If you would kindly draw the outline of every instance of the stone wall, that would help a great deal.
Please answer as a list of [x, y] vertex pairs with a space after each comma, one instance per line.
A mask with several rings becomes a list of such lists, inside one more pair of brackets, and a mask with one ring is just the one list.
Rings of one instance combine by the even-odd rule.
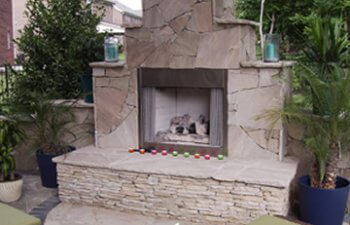
[[233, 0], [214, 0], [214, 10], [215, 8], [214, 14], [215, 18], [219, 18], [222, 19], [229, 20], [235, 17], [235, 1]]
[[93, 72], [94, 78], [95, 124], [96, 146], [101, 148], [118, 147], [123, 149], [134, 148], [138, 148], [138, 113], [137, 106], [138, 102], [137, 95], [137, 73], [136, 69], [132, 70], [127, 69], [123, 63], [116, 63], [112, 64], [108, 63], [94, 63], [90, 65], [94, 68]]
[[[276, 125], [275, 129], [271, 132], [270, 126], [271, 122], [264, 119], [256, 119], [267, 109], [279, 108], [282, 106], [284, 97], [289, 94], [289, 87], [288, 82], [290, 70], [286, 66], [283, 70], [283, 63], [275, 64], [275, 68], [269, 64], [258, 63], [254, 65], [249, 64], [239, 69], [231, 69], [228, 73], [227, 93], [228, 111], [227, 129], [228, 137], [228, 155], [232, 158], [277, 158], [280, 152], [280, 147], [284, 144], [280, 142], [280, 131], [282, 128], [280, 124]], [[114, 147], [122, 149], [127, 149], [131, 147], [138, 147], [138, 126], [137, 71], [136, 69], [129, 70], [121, 61], [120, 63], [92, 63], [94, 70], [95, 122], [96, 120], [96, 146], [102, 148], [107, 148]]]
[[252, 183], [219, 181], [219, 180], [167, 175], [140, 173], [128, 172], [108, 169], [96, 168], [89, 168], [64, 164], [58, 164], [58, 171], [59, 191], [60, 199], [65, 202], [77, 203], [110, 208], [114, 208], [141, 213], [147, 215], [157, 216], [202, 223], [209, 222], [217, 224], [246, 224], [258, 217], [265, 214], [286, 215], [289, 207], [289, 189], [277, 186], [269, 186]]
[[279, 120], [271, 131], [271, 121], [263, 118], [257, 119], [269, 109], [276, 109], [282, 107], [285, 96], [289, 95], [290, 86], [288, 81], [290, 77], [290, 69], [280, 64], [274, 66], [262, 63], [242, 63], [242, 68], [239, 70], [229, 70], [228, 81], [228, 132], [228, 148], [229, 156], [233, 158], [254, 158], [259, 159], [266, 158], [277, 157], [284, 145], [280, 140], [280, 133], [283, 128]]
[[141, 28], [127, 29], [125, 34], [126, 38], [127, 64], [129, 68], [145, 67], [186, 68], [240, 68], [239, 61], [255, 60], [256, 56], [255, 49], [256, 37], [254, 28], [249, 25], [241, 25], [233, 24], [221, 26], [213, 22], [213, 14], [212, 1], [208, 0], [199, 1], [193, 0], [144, 0], [143, 26]]

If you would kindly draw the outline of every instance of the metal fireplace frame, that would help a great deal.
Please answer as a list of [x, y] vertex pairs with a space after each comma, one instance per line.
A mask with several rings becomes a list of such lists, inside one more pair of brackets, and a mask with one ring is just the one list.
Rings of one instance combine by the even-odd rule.
[[[216, 156], [219, 154], [227, 155], [228, 152], [227, 147], [227, 120], [228, 116], [227, 88], [227, 82], [228, 70], [224, 69], [179, 69], [157, 68], [139, 68], [138, 71], [139, 122], [139, 147], [147, 149], [157, 149], [159, 150], [164, 149], [169, 150], [173, 149], [179, 152], [179, 153], [188, 152], [192, 154], [198, 153], [202, 155], [207, 154], [212, 156]], [[146, 141], [145, 134], [147, 133], [145, 130], [145, 110], [146, 110], [143, 104], [144, 94], [144, 88], [199, 88], [222, 89], [223, 93], [222, 106], [223, 114], [221, 124], [222, 139], [220, 146], [204, 145], [197, 144], [197, 145], [176, 144], [151, 142]]]

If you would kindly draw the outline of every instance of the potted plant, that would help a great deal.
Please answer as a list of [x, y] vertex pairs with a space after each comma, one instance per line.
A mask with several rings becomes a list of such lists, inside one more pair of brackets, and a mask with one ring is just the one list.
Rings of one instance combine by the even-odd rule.
[[31, 138], [34, 144], [34, 147], [40, 173], [42, 183], [43, 187], [54, 188], [58, 187], [57, 179], [56, 163], [52, 162], [53, 158], [68, 152], [75, 150], [75, 147], [70, 146], [66, 141], [71, 136], [75, 137], [74, 133], [71, 130], [71, 125], [75, 120], [75, 116], [71, 108], [71, 104], [64, 101], [59, 102], [51, 100], [46, 96], [42, 96], [41, 94], [33, 94], [28, 104], [27, 104], [20, 109], [26, 119], [33, 127], [33, 134]]
[[20, 142], [23, 137], [23, 133], [18, 126], [17, 122], [1, 116], [0, 119], [0, 201], [5, 202], [12, 202], [17, 200], [21, 197], [22, 191], [23, 181], [21, 175], [15, 173], [15, 162], [14, 155], [13, 151], [15, 146]]
[[338, 152], [348, 150], [350, 145], [350, 71], [347, 62], [350, 44], [342, 25], [341, 20], [332, 18], [322, 18], [315, 16], [306, 31], [309, 38], [306, 42], [305, 56], [299, 63], [295, 74], [298, 87], [293, 96], [286, 100], [284, 109], [275, 109], [269, 110], [262, 116], [271, 120], [273, 125], [281, 118], [287, 124], [296, 122], [304, 125], [305, 134], [304, 141], [307, 148], [312, 152], [314, 160], [310, 174], [299, 178], [299, 195], [301, 220], [316, 225], [342, 225], [344, 217], [346, 204], [350, 185], [348, 180], [337, 175]]
[[93, 85], [92, 72], [90, 71], [91, 72], [87, 72], [81, 75], [80, 76], [82, 91], [83, 96], [84, 98], [84, 102], [87, 103], [94, 103], [93, 94]]

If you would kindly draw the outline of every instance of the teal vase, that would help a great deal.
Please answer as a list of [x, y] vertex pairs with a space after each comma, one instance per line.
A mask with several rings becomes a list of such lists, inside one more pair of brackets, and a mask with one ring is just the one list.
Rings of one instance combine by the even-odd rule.
[[108, 62], [117, 62], [119, 57], [118, 48], [118, 42], [112, 37], [110, 37], [106, 39], [104, 45], [105, 61]]
[[84, 97], [84, 101], [87, 103], [94, 103], [93, 94], [93, 89], [92, 74], [85, 74], [80, 76], [82, 87]]
[[279, 49], [280, 42], [280, 38], [278, 34], [267, 34], [265, 35], [264, 52], [264, 62], [277, 62], [280, 60]]

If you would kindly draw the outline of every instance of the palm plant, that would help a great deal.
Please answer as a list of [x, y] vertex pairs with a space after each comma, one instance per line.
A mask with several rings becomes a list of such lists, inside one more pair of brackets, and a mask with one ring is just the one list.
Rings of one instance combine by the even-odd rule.
[[15, 161], [13, 152], [15, 147], [22, 139], [24, 135], [22, 131], [19, 127], [16, 121], [7, 118], [2, 116], [0, 118], [0, 182], [8, 181], [12, 181], [16, 179], [14, 172], [15, 168]]
[[[273, 125], [281, 118], [286, 124], [298, 122], [305, 125], [305, 136], [304, 141], [306, 145], [312, 152], [315, 159], [311, 175], [311, 186], [317, 188], [332, 189], [336, 188], [337, 167], [338, 155], [339, 151], [344, 150], [348, 150], [350, 141], [350, 75], [347, 63], [349, 44], [346, 33], [342, 28], [341, 22], [337, 19], [323, 18], [315, 17], [312, 23], [305, 32], [310, 36], [306, 45], [305, 54], [305, 58], [299, 63], [296, 75], [300, 86], [297, 93], [287, 100], [283, 109], [277, 109], [269, 110], [262, 116], [271, 120]], [[298, 101], [294, 101], [297, 96]]]
[[50, 100], [49, 96], [43, 96], [42, 94], [34, 93], [27, 93], [31, 96], [29, 101], [25, 104], [17, 104], [17, 109], [24, 119], [32, 124], [34, 133], [32, 140], [34, 145], [34, 149], [39, 149], [41, 153], [49, 155], [58, 155], [69, 151], [69, 146], [65, 141], [68, 134], [74, 138], [75, 138], [75, 134], [71, 131], [70, 126], [76, 119], [70, 105], [63, 101], [58, 103]]
[[306, 47], [304, 50], [304, 54], [303, 63], [308, 65], [314, 67], [313, 69], [318, 72], [318, 77], [323, 80], [326, 81], [330, 79], [334, 79], [332, 72], [333, 66], [337, 65], [345, 68], [349, 60], [349, 44], [348, 37], [344, 29], [344, 24], [342, 19], [338, 18], [322, 18], [316, 15], [312, 15], [310, 21], [310, 25], [305, 28], [305, 35], [309, 38], [303, 41], [306, 45]]

